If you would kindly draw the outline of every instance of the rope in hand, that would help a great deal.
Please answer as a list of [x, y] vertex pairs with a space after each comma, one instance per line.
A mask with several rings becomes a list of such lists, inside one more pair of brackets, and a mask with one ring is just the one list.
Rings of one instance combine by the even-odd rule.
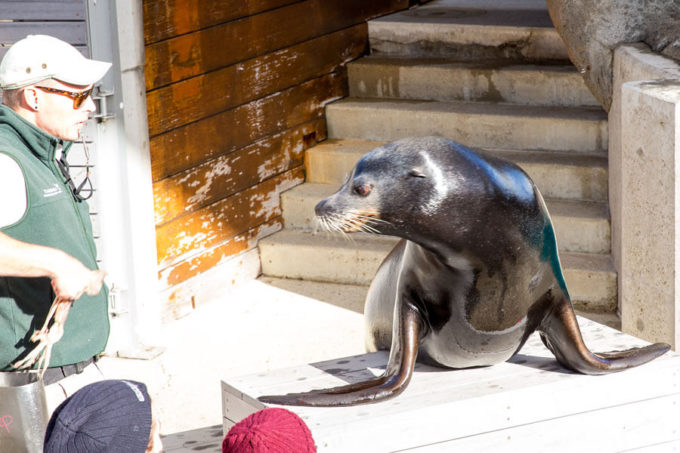
[[34, 332], [30, 339], [32, 342], [37, 343], [27, 356], [11, 365], [16, 369], [21, 370], [31, 368], [37, 362], [37, 369], [41, 379], [49, 365], [53, 345], [57, 343], [62, 337], [64, 332], [64, 325], [70, 309], [74, 301], [73, 299], [63, 299], [58, 296], [56, 296], [51, 306], [44, 323], [41, 329]]

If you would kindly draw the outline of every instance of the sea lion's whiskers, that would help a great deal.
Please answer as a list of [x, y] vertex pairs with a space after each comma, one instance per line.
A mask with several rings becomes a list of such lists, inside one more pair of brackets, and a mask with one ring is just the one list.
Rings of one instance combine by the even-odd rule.
[[355, 219], [358, 231], [359, 230], [365, 232], [374, 234], [378, 233], [378, 230], [373, 227], [368, 223], [366, 219], [363, 219], [359, 217]]
[[381, 234], [376, 225], [381, 223], [390, 225], [390, 223], [376, 217], [371, 213], [367, 214], [363, 211], [355, 210], [351, 210], [340, 214], [336, 213], [315, 217], [317, 227], [332, 232], [336, 232], [345, 234], [351, 232], [364, 232], [372, 234]]
[[376, 228], [372, 224], [382, 223], [390, 226], [390, 222], [388, 222], [379, 218], [371, 216], [361, 214], [357, 214], [357, 217], [363, 221], [362, 230], [374, 234], [383, 234]]
[[346, 230], [348, 226], [345, 216], [337, 214], [333, 214], [325, 217], [327, 227], [330, 231], [339, 233], [343, 235], [347, 239], [349, 239]]
[[364, 229], [366, 222], [366, 217], [361, 215], [356, 211], [349, 211], [345, 217], [345, 223], [351, 226], [353, 231], [367, 231]]

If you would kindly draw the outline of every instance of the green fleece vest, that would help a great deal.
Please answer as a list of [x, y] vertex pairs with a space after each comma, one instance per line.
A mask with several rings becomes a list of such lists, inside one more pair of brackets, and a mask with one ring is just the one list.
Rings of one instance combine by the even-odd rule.
[[[27, 210], [24, 217], [14, 224], [1, 229], [4, 233], [21, 241], [60, 249], [81, 261], [88, 268], [97, 270], [96, 253], [87, 203], [76, 200], [55, 162], [55, 151], [61, 145], [65, 154], [72, 143], [64, 143], [29, 123], [5, 106], [0, 106], [0, 152], [8, 155], [18, 163], [23, 173], [26, 184]], [[29, 341], [34, 331], [42, 326], [54, 297], [49, 278], [34, 278], [0, 277], [0, 369], [11, 370], [10, 364], [25, 355], [35, 345]], [[102, 352], [108, 339], [109, 325], [107, 306], [107, 290], [105, 286], [100, 293], [94, 297], [83, 295], [73, 305], [68, 316], [63, 337], [53, 348], [49, 366], [59, 366], [80, 362]]]

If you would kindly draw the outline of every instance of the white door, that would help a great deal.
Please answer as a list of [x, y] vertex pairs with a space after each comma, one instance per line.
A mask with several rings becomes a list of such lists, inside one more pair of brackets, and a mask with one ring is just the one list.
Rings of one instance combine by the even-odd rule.
[[97, 242], [103, 269], [108, 273], [107, 282], [111, 290], [110, 303], [112, 331], [107, 350], [123, 356], [142, 358], [155, 355], [159, 350], [160, 311], [159, 306], [153, 201], [144, 79], [144, 49], [141, 4], [138, 0], [88, 0], [87, 8], [89, 43], [92, 58], [112, 62], [113, 66], [98, 87], [98, 113], [86, 130], [86, 134], [91, 144], [90, 154], [95, 166], [93, 173], [96, 191], [92, 208], [98, 234]]

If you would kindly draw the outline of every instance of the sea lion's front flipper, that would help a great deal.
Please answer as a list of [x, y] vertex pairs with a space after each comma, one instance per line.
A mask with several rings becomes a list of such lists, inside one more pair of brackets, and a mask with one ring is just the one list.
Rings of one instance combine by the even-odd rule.
[[284, 395], [267, 395], [259, 397], [258, 400], [270, 404], [301, 406], [350, 406], [358, 404], [376, 402], [398, 395], [406, 388], [411, 378], [415, 366], [422, 323], [420, 315], [416, 309], [405, 304], [402, 308], [398, 330], [400, 334], [393, 336], [392, 347], [386, 370], [382, 375], [371, 380], [334, 388], [317, 390], [303, 393], [292, 393]]
[[571, 304], [567, 298], [563, 297], [560, 301], [556, 301], [553, 310], [544, 319], [538, 329], [544, 343], [553, 353], [561, 364], [570, 369], [586, 374], [604, 374], [622, 370], [640, 365], [655, 359], [669, 350], [670, 346], [664, 343], [656, 343], [643, 347], [597, 354], [590, 351], [583, 341], [576, 317]]

